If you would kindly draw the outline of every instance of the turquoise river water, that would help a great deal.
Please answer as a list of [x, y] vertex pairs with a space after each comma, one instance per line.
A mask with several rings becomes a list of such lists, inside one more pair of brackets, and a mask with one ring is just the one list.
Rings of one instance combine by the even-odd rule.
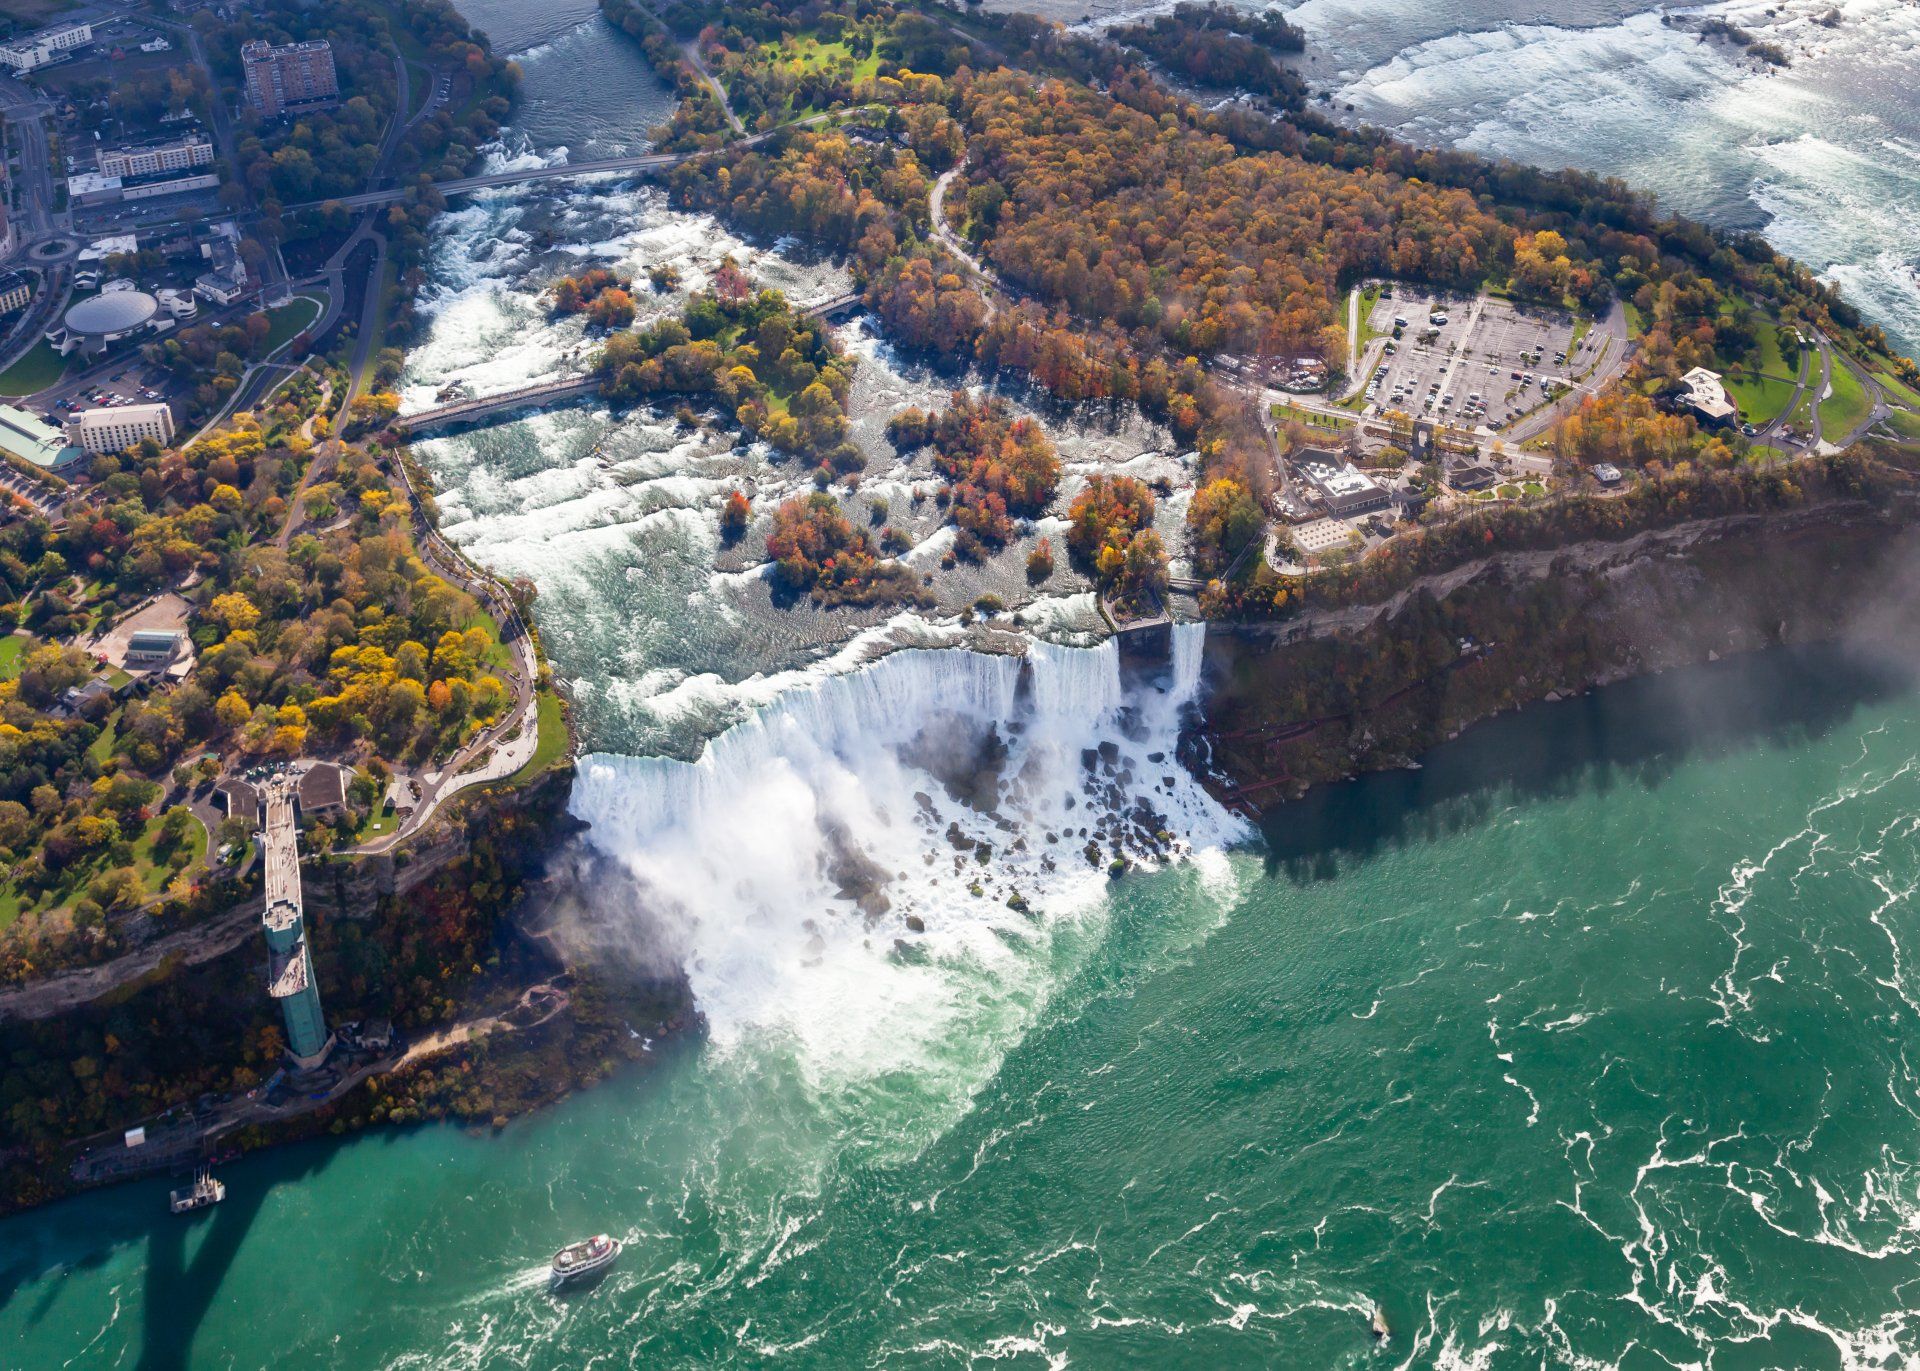
[[[166, 1215], [162, 1180], [90, 1195], [0, 1223], [0, 1368], [1014, 1367], [1889, 1368], [1920, 1364], [1920, 982], [1920, 716], [1913, 687], [1833, 652], [1780, 653], [1611, 689], [1492, 722], [1402, 772], [1329, 789], [1246, 831], [1167, 759], [1200, 684], [1194, 631], [1156, 681], [1122, 680], [1112, 653], [1063, 632], [1019, 662], [948, 650], [866, 659], [860, 644], [953, 642], [951, 623], [764, 613], [753, 572], [714, 574], [713, 511], [732, 482], [782, 489], [766, 455], [688, 439], [663, 417], [569, 410], [423, 446], [452, 535], [493, 566], [538, 582], [543, 633], [591, 731], [573, 806], [620, 877], [585, 900], [573, 930], [603, 956], [685, 965], [708, 1024], [637, 1071], [492, 1135], [434, 1126], [270, 1151], [226, 1168], [227, 1202], [189, 1222]], [[1767, 231], [1841, 281], [1873, 318], [1913, 336], [1912, 7], [1843, 0], [1837, 31], [1810, 5], [1709, 7], [1798, 48], [1792, 76], [1754, 71], [1626, 1], [1589, 0], [1550, 21], [1508, 1], [1364, 7], [1314, 0], [1299, 10], [1345, 102], [1412, 135], [1637, 175], [1682, 208]], [[461, 377], [479, 390], [568, 366], [582, 340], [542, 317], [537, 292], [571, 261], [673, 265], [696, 283], [724, 251], [807, 299], [839, 288], [832, 268], [669, 209], [654, 190], [604, 183], [479, 196], [444, 219], [409, 396]], [[472, 0], [464, 7], [527, 71], [527, 99], [498, 159], [588, 156], [636, 147], [669, 98], [587, 0]], [[594, 1288], [551, 1295], [545, 1265], [559, 1243], [602, 1230], [627, 1241], [622, 1262]], [[867, 427], [926, 379], [860, 332]], [[1072, 465], [1172, 462], [1155, 433], [1073, 434]], [[1116, 883], [1080, 855], [1089, 833], [1129, 843], [1141, 865]], [[838, 889], [848, 870], [882, 876], [891, 908], [861, 916]], [[982, 804], [977, 763], [999, 756], [994, 802]]]
[[[1920, 730], [1911, 693], [1828, 655], [1779, 654], [1622, 687], [1495, 721], [1404, 772], [1332, 789], [1275, 817], [1270, 847], [1124, 880], [1101, 909], [1036, 951], [1020, 1032], [1001, 1035], [989, 1070], [957, 1047], [861, 1072], [789, 1034], [667, 1048], [656, 1070], [616, 1081], [491, 1137], [439, 1126], [267, 1153], [229, 1168], [229, 1201], [195, 1224], [166, 1217], [158, 1181], [88, 1196], [0, 1226], [0, 1362], [22, 1367], [1298, 1366], [1880, 1367], [1910, 1364], [1920, 1220], [1914, 885], [1920, 880]], [[628, 1240], [623, 1263], [597, 1288], [557, 1299], [544, 1290], [544, 1257], [564, 1236], [605, 1229]], [[1394, 1332], [1376, 1348], [1365, 1322], [1378, 1301]]]

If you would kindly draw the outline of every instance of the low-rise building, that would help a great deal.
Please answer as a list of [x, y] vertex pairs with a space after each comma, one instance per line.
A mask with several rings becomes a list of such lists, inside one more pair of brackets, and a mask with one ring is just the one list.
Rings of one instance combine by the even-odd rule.
[[56, 470], [80, 458], [83, 454], [81, 449], [66, 443], [60, 431], [28, 412], [13, 406], [0, 405], [0, 450], [43, 469]]
[[113, 694], [113, 688], [104, 678], [96, 676], [81, 684], [67, 689], [60, 697], [51, 711], [57, 717], [73, 717], [79, 715], [96, 702], [109, 700]]
[[228, 817], [241, 819], [250, 829], [262, 826], [263, 818], [258, 792], [252, 784], [243, 780], [229, 779], [219, 786], [215, 793]]
[[1682, 383], [1686, 388], [1681, 402], [1705, 425], [1715, 427], [1731, 424], [1737, 417], [1737, 409], [1725, 390], [1721, 374], [1697, 366], [1682, 377]]
[[222, 233], [213, 237], [203, 248], [213, 264], [211, 270], [196, 279], [194, 292], [210, 303], [221, 306], [232, 305], [246, 294], [249, 283], [246, 268], [238, 253], [236, 240]]
[[92, 43], [92, 28], [87, 22], [52, 27], [0, 48], [0, 66], [21, 74], [34, 71], [71, 57], [76, 50]]
[[195, 135], [175, 140], [139, 147], [113, 149], [101, 148], [96, 153], [96, 169], [102, 175], [129, 179], [157, 176], [213, 164], [214, 150], [211, 140]]
[[346, 774], [343, 768], [333, 763], [315, 762], [301, 775], [295, 793], [296, 804], [300, 820], [303, 824], [332, 818], [346, 811]]
[[68, 203], [76, 208], [117, 202], [122, 198], [123, 182], [119, 176], [94, 171], [75, 173], [67, 178]]
[[214, 173], [202, 173], [187, 176], [142, 182], [123, 186], [120, 197], [124, 201], [138, 201], [179, 194], [195, 193], [215, 189], [220, 185], [220, 177]]
[[184, 655], [188, 646], [185, 631], [175, 630], [138, 630], [131, 634], [124, 658], [124, 664], [127, 670], [163, 670]]
[[1610, 463], [1601, 463], [1591, 467], [1591, 473], [1596, 481], [1600, 486], [1611, 488], [1619, 485], [1623, 479], [1623, 475], [1618, 467]]
[[1496, 484], [1499, 478], [1498, 472], [1492, 467], [1476, 462], [1464, 462], [1454, 466], [1447, 472], [1446, 483], [1455, 490], [1466, 491], [1475, 491], [1488, 488]]
[[1316, 462], [1302, 463], [1301, 473], [1328, 514], [1338, 517], [1345, 517], [1386, 507], [1389, 501], [1386, 489], [1349, 463]]
[[170, 408], [165, 402], [94, 409], [75, 414], [68, 422], [67, 433], [71, 442], [89, 454], [118, 453], [135, 446], [149, 438], [164, 446], [173, 439], [175, 428]]

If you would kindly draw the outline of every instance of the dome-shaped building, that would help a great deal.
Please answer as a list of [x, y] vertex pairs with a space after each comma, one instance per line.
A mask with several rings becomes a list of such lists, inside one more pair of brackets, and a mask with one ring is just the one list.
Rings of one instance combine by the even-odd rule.
[[109, 343], [128, 336], [150, 323], [158, 311], [158, 303], [152, 295], [129, 286], [121, 289], [108, 289], [96, 296], [78, 302], [69, 309], [63, 319], [64, 326], [70, 334], [89, 343]]

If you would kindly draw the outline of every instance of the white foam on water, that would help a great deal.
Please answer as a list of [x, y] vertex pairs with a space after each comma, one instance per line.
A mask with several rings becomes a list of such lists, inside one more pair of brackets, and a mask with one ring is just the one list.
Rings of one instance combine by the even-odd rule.
[[[1064, 949], [1097, 941], [1112, 884], [1107, 865], [1117, 850], [1142, 867], [1228, 846], [1242, 830], [1173, 759], [1181, 718], [1198, 685], [1203, 627], [1176, 629], [1172, 661], [1157, 684], [1125, 685], [1116, 644], [1081, 650], [1036, 643], [1023, 658], [958, 651], [898, 651], [867, 667], [793, 687], [710, 743], [697, 762], [594, 754], [583, 761], [571, 804], [593, 845], [622, 864], [640, 889], [638, 908], [600, 912], [613, 931], [682, 958], [718, 1051], [785, 1049], [812, 1089], [833, 1095], [888, 1083], [939, 1105], [927, 1117], [944, 1121], [977, 1089], [1052, 993]], [[1006, 750], [989, 780], [978, 769], [990, 739]], [[883, 893], [888, 907], [863, 912], [856, 899], [870, 889]], [[1202, 884], [1227, 880], [1211, 862]]]
[[[1920, 129], [1912, 92], [1920, 76], [1920, 10], [1883, 0], [1847, 0], [1836, 29], [1811, 22], [1829, 6], [1708, 5], [1673, 11], [1681, 22], [1668, 27], [1657, 9], [1594, 25], [1517, 21], [1438, 33], [1358, 72], [1347, 72], [1335, 98], [1361, 117], [1412, 138], [1554, 167], [1571, 165], [1622, 178], [1677, 210], [1723, 224], [1763, 225], [1771, 243], [1814, 266], [1906, 347], [1920, 346], [1920, 287], [1911, 268], [1920, 258], [1920, 170], [1908, 154]], [[1382, 21], [1343, 0], [1311, 0], [1288, 16], [1319, 42], [1351, 43]], [[1792, 65], [1776, 69], [1722, 41], [1702, 41], [1688, 21], [1721, 16], [1787, 51]]]

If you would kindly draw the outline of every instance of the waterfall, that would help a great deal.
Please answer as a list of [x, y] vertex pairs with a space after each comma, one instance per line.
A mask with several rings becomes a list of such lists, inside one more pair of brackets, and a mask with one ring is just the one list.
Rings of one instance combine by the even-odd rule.
[[1101, 915], [1116, 861], [1148, 869], [1235, 841], [1241, 830], [1173, 760], [1182, 711], [1194, 700], [1204, 628], [1176, 630], [1171, 684], [1125, 687], [1114, 643], [1086, 650], [1035, 644], [1024, 657], [955, 650], [901, 650], [859, 670], [797, 687], [712, 741], [696, 762], [596, 754], [583, 759], [571, 808], [591, 826], [586, 839], [633, 878], [628, 894], [606, 894], [591, 915], [601, 947], [624, 939], [683, 964], [718, 1048], [764, 1033], [783, 1036], [815, 1077], [916, 1070], [962, 1041], [989, 1038], [1044, 997], [1048, 943], [1060, 929]]

